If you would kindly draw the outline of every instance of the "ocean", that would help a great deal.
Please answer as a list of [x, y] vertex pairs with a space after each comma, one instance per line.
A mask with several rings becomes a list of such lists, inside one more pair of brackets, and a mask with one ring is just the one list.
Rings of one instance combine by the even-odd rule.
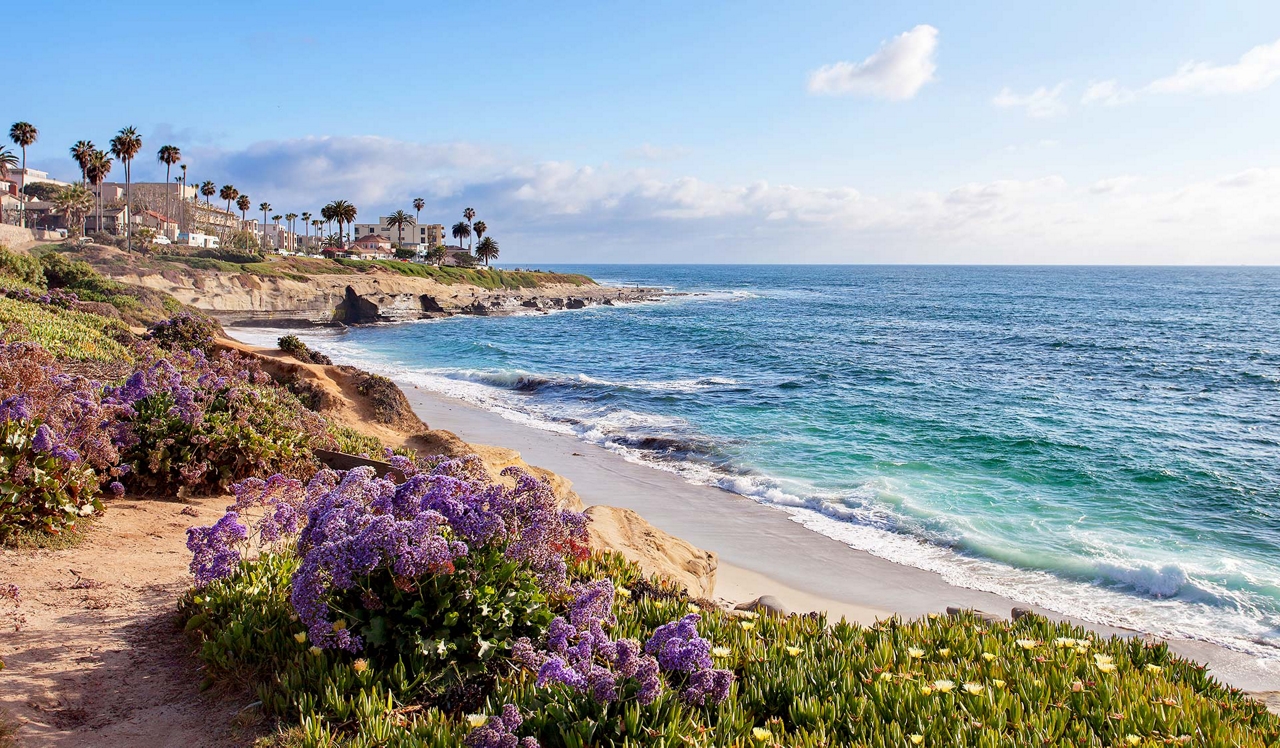
[[[333, 356], [493, 410], [523, 424], [575, 435], [638, 461], [775, 506], [808, 528], [896, 562], [937, 572], [954, 584], [993, 592], [1101, 623], [1208, 641], [1267, 658], [1280, 658], [1280, 268], [1137, 268], [870, 266], [607, 266], [546, 267], [587, 274], [607, 284], [660, 286], [682, 294], [651, 303], [502, 318], [468, 318], [301, 333], [306, 342]], [[237, 331], [245, 341], [271, 345], [276, 331]]]

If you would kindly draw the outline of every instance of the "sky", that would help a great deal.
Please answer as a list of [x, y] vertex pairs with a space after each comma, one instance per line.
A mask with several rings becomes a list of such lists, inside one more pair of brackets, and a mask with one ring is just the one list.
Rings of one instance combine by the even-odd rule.
[[354, 202], [363, 221], [426, 199], [420, 221], [450, 225], [472, 206], [501, 245], [503, 262], [657, 262], [1183, 264], [1278, 264], [1280, 252], [1280, 2], [1045, 3], [688, 2], [312, 2], [123, 3], [47, 0], [0, 10], [10, 30], [4, 54], [39, 74], [7, 91], [0, 110], [40, 128], [29, 165], [69, 180], [78, 173], [67, 148], [82, 138], [103, 146], [120, 127], [135, 125], [145, 141], [134, 179], [164, 177], [153, 154], [163, 144], [180, 146], [191, 180], [229, 184], [282, 212], [314, 212], [335, 198]]

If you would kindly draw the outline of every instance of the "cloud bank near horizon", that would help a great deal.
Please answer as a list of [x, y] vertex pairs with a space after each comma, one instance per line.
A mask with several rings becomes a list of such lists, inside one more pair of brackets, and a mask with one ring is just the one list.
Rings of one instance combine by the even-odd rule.
[[522, 161], [510, 154], [468, 143], [415, 143], [373, 136], [315, 137], [259, 142], [237, 151], [203, 147], [189, 151], [193, 174], [232, 184], [285, 210], [314, 210], [338, 197], [355, 202], [363, 219], [408, 206], [414, 196], [428, 201], [421, 220], [451, 224], [466, 206], [476, 207], [498, 239], [509, 241], [511, 261], [690, 261], [1122, 263], [1275, 263], [1280, 224], [1271, 207], [1280, 201], [1280, 169], [1258, 168], [1177, 185], [1157, 185], [1132, 174], [1104, 175], [1088, 184], [1073, 184], [1054, 174], [1034, 179], [963, 183], [946, 190], [880, 194], [853, 187], [812, 187], [767, 182], [727, 185], [646, 168], [580, 165], [562, 161]]

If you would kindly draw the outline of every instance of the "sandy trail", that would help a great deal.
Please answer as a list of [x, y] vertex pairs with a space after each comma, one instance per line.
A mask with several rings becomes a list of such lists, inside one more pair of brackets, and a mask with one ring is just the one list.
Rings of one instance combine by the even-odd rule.
[[6, 666], [0, 674], [0, 706], [18, 726], [18, 746], [133, 746], [191, 748], [234, 745], [241, 742], [234, 727], [236, 714], [253, 699], [248, 695], [220, 696], [199, 694], [201, 676], [191, 640], [183, 634], [176, 619], [176, 601], [190, 583], [185, 528], [215, 521], [229, 501], [217, 496], [186, 505], [169, 501], [115, 501], [80, 545], [66, 550], [4, 550], [0, 584], [13, 583], [21, 588], [20, 606], [0, 600], [0, 655]]

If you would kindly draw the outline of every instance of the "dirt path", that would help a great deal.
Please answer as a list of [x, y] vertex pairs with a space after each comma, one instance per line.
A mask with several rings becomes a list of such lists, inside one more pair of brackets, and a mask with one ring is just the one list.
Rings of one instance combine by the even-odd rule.
[[228, 500], [222, 497], [200, 500], [191, 505], [159, 501], [114, 501], [82, 544], [67, 550], [5, 550], [0, 558], [0, 585], [14, 583], [21, 589], [19, 606], [0, 599], [0, 657], [6, 665], [0, 673], [0, 707], [17, 727], [17, 746], [130, 746], [195, 748], [236, 744], [235, 716], [252, 698], [200, 695], [198, 663], [191, 655], [193, 645], [177, 625], [175, 602], [190, 583], [184, 529], [194, 524], [208, 524], [219, 517]]

